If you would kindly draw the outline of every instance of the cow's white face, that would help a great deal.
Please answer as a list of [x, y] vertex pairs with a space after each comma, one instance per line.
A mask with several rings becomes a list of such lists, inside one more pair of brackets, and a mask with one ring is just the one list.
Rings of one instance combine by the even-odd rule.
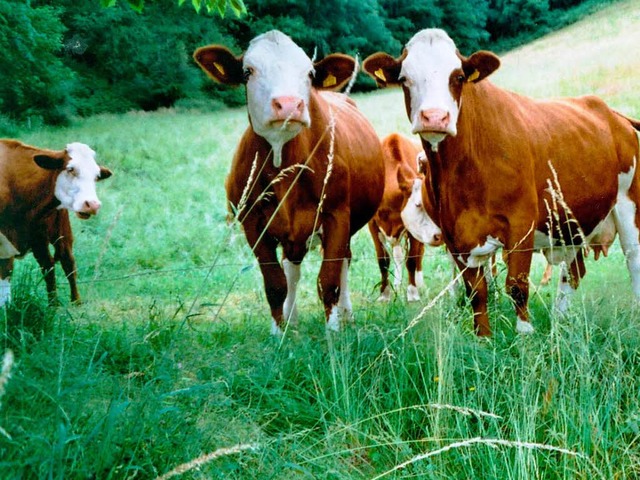
[[406, 46], [401, 57], [395, 59], [387, 53], [379, 52], [371, 55], [364, 60], [363, 68], [382, 87], [400, 85], [404, 88], [406, 109], [412, 125], [412, 132], [420, 134], [423, 140], [429, 142], [434, 150], [447, 135], [456, 136], [457, 127], [465, 84], [480, 82], [499, 67], [500, 61], [496, 55], [487, 51], [479, 51], [466, 58], [459, 54], [453, 41], [442, 29], [426, 29], [417, 33]]
[[61, 158], [38, 155], [34, 158], [37, 164], [43, 168], [51, 170], [60, 170], [56, 180], [54, 195], [60, 202], [59, 208], [64, 208], [76, 213], [79, 218], [85, 219], [98, 213], [101, 206], [96, 190], [96, 182], [111, 176], [111, 172], [107, 169], [98, 165], [95, 159], [95, 152], [85, 144], [79, 143], [72, 143], [67, 145], [65, 155]]
[[444, 31], [437, 29], [426, 29], [416, 34], [406, 46], [406, 55], [402, 63], [399, 79], [408, 93], [407, 105], [413, 132], [418, 134], [425, 140], [435, 146], [448, 135], [455, 136], [457, 132], [456, 125], [460, 109], [460, 90], [465, 79], [460, 58], [457, 54], [455, 44]]
[[293, 138], [305, 127], [309, 127], [311, 122], [308, 107], [314, 71], [313, 63], [300, 47], [295, 44], [289, 37], [277, 31], [272, 31], [254, 38], [243, 56], [243, 70], [246, 81], [248, 110], [252, 126], [255, 132], [269, 141], [275, 150]]
[[413, 182], [411, 194], [406, 204], [401, 213], [402, 220], [405, 227], [410, 234], [419, 241], [427, 245], [436, 246], [443, 244], [441, 229], [435, 223], [425, 210], [422, 198], [422, 190], [423, 180], [417, 177]]

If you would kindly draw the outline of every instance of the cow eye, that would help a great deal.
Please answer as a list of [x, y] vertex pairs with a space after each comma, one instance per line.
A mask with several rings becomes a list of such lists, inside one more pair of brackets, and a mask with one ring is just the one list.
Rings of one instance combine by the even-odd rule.
[[76, 169], [72, 166], [68, 166], [66, 169], [66, 170], [70, 175], [74, 175], [74, 177], [77, 173], [76, 174]]
[[246, 67], [243, 71], [243, 77], [244, 81], [248, 81], [249, 77], [253, 74], [253, 68], [249, 67]]
[[461, 84], [462, 83], [463, 83], [465, 79], [464, 75], [461, 74], [456, 77], [457, 82]]

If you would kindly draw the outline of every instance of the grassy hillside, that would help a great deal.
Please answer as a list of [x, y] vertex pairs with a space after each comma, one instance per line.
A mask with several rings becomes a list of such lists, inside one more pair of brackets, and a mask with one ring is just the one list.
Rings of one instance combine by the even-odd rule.
[[[536, 334], [522, 339], [514, 334], [514, 310], [502, 292], [503, 271], [495, 285], [490, 307], [495, 336], [481, 341], [472, 334], [470, 309], [448, 293], [434, 301], [451, 279], [451, 268], [442, 249], [429, 249], [424, 263], [426, 284], [420, 306], [404, 302], [404, 287], [390, 304], [376, 304], [379, 275], [369, 232], [359, 232], [354, 239], [351, 287], [356, 321], [339, 334], [327, 336], [314, 282], [321, 256], [314, 250], [304, 262], [299, 302], [300, 324], [280, 341], [269, 337], [269, 314], [257, 265], [237, 225], [227, 225], [223, 183], [235, 144], [248, 123], [245, 109], [201, 113], [172, 111], [95, 117], [64, 128], [22, 132], [21, 141], [57, 149], [74, 140], [89, 143], [115, 175], [98, 186], [104, 207], [97, 218], [84, 222], [74, 219], [82, 305], [69, 305], [63, 277], [59, 274], [61, 308], [48, 310], [44, 286], [32, 258], [20, 260], [14, 278], [14, 302], [1, 316], [2, 349], [12, 348], [15, 358], [8, 383], [0, 382], [0, 478], [155, 478], [186, 462], [196, 461], [182, 478], [303, 479], [401, 478], [458, 479], [639, 478], [640, 474], [640, 314], [632, 295], [622, 254], [616, 245], [608, 259], [587, 263], [588, 274], [568, 316], [559, 318], [550, 313], [556, 288], [536, 286], [544, 263], [535, 258], [531, 305]], [[495, 82], [534, 96], [576, 95], [596, 91], [622, 111], [640, 117], [640, 98], [637, 93], [639, 2], [627, 1], [506, 56]], [[355, 97], [380, 134], [410, 131], [399, 89]]]

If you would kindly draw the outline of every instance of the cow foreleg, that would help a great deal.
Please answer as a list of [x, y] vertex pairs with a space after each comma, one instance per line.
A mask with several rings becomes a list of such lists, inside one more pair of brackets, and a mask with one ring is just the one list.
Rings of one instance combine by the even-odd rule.
[[[341, 316], [350, 315], [350, 302], [348, 298], [347, 278], [349, 247], [349, 211], [342, 215], [335, 212], [327, 216], [323, 224], [325, 234], [323, 237], [324, 255], [318, 279], [318, 293], [323, 302], [328, 330], [339, 331]], [[345, 297], [340, 295], [343, 289]]]
[[517, 316], [516, 327], [517, 332], [523, 334], [533, 333], [534, 329], [529, 320], [528, 304], [529, 290], [529, 274], [532, 258], [531, 251], [521, 245], [519, 250], [509, 252], [508, 257], [508, 270], [506, 282], [506, 289], [514, 304]]
[[389, 255], [380, 236], [380, 232], [376, 222], [372, 220], [368, 224], [374, 246], [376, 252], [376, 256], [381, 275], [380, 295], [376, 301], [385, 302], [390, 301], [391, 295], [391, 288], [388, 279], [389, 275], [390, 259]]
[[470, 300], [474, 315], [474, 330], [478, 336], [491, 336], [491, 331], [489, 320], [487, 307], [488, 287], [484, 271], [484, 267], [472, 268], [459, 265], [462, 271], [467, 295]]
[[48, 240], [44, 237], [39, 237], [32, 240], [31, 245], [33, 254], [41, 269], [42, 274], [45, 280], [48, 296], [48, 302], [50, 306], [56, 305], [58, 301], [57, 298], [56, 279], [55, 274], [55, 262], [49, 251]]
[[297, 305], [296, 303], [297, 287], [300, 277], [301, 263], [295, 263], [285, 258], [283, 261], [283, 266], [286, 279], [287, 289], [287, 293], [283, 307], [283, 312], [284, 320], [293, 324], [297, 322]]
[[410, 302], [420, 300], [420, 295], [418, 289], [423, 286], [422, 262], [424, 253], [424, 244], [418, 241], [410, 235], [408, 235], [409, 252], [406, 261], [406, 266], [408, 274], [407, 300]]
[[79, 304], [81, 301], [77, 285], [77, 270], [75, 258], [73, 254], [73, 237], [68, 215], [59, 214], [58, 230], [60, 237], [54, 241], [54, 251], [55, 249], [54, 261], [59, 261], [63, 269], [69, 285], [71, 302]]
[[270, 307], [272, 319], [272, 324], [271, 333], [277, 336], [282, 335], [285, 322], [283, 311], [283, 305], [285, 301], [287, 293], [287, 281], [283, 270], [278, 260], [276, 251], [277, 243], [274, 239], [265, 234], [258, 243], [262, 229], [258, 228], [257, 222], [253, 222], [248, 217], [243, 224], [243, 229], [248, 242], [254, 253], [258, 261], [263, 278], [266, 297]]

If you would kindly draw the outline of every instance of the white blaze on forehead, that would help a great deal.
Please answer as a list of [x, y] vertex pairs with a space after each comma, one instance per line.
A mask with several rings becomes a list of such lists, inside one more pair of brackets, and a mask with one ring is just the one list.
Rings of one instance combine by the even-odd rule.
[[[246, 72], [250, 72], [247, 83], [247, 104], [252, 126], [255, 132], [266, 139], [272, 145], [277, 158], [273, 163], [279, 163], [279, 154], [284, 144], [296, 136], [304, 126], [309, 126], [310, 118], [307, 106], [309, 101], [311, 85], [309, 74], [313, 72], [313, 65], [306, 53], [287, 36], [278, 31], [271, 31], [257, 37], [251, 42], [243, 57], [243, 67]], [[294, 97], [304, 101], [304, 110], [300, 122], [280, 123], [272, 123], [273, 117], [272, 100], [281, 97]]]
[[459, 106], [449, 90], [449, 82], [451, 73], [462, 66], [461, 61], [456, 52], [456, 47], [452, 39], [441, 29], [426, 29], [419, 32], [407, 43], [406, 48], [407, 55], [402, 64], [400, 76], [405, 78], [405, 84], [410, 93], [411, 120], [413, 133], [419, 133], [421, 128], [420, 119], [420, 111], [432, 109], [437, 109], [450, 113], [449, 134], [456, 135], [456, 126], [459, 110]]
[[97, 195], [95, 186], [97, 180], [100, 175], [100, 168], [95, 160], [95, 153], [91, 148], [84, 144], [80, 143], [72, 143], [67, 145], [66, 149], [70, 159], [65, 170], [60, 173], [57, 179], [55, 190], [55, 195], [61, 203], [61, 208], [65, 208], [75, 212], [82, 211], [86, 202], [96, 202], [100, 204]]

